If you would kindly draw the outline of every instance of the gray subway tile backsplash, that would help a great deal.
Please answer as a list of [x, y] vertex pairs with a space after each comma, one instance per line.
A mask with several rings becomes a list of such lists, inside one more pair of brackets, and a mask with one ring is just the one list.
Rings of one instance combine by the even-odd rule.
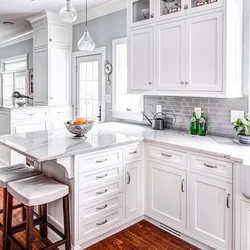
[[173, 112], [176, 116], [176, 124], [174, 127], [175, 129], [180, 130], [189, 131], [190, 121], [194, 107], [201, 107], [204, 112], [207, 119], [208, 125], [208, 134], [218, 136], [228, 137], [235, 138], [238, 134], [233, 130], [233, 126], [231, 123], [231, 110], [244, 110], [246, 113], [248, 109], [248, 97], [241, 98], [227, 99], [211, 98], [189, 97], [176, 97], [154, 96], [144, 96], [144, 110], [147, 115], [152, 118], [156, 111], [156, 105], [162, 105], [163, 109], [163, 112], [166, 112], [169, 119], [169, 123], [171, 123], [172, 118], [170, 113]]

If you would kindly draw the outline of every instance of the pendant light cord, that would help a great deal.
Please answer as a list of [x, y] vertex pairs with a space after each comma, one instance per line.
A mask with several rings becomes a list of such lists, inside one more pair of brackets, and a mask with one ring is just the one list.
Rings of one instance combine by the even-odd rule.
[[87, 4], [87, 0], [86, 1], [86, 30], [87, 32], [88, 22], [88, 14], [87, 11], [88, 13], [87, 6], [88, 8]]

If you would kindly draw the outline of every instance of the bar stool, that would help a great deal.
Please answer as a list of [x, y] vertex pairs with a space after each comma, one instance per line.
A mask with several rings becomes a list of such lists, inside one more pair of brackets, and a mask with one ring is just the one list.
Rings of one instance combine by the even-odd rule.
[[[40, 219], [37, 224], [41, 224], [41, 234], [42, 238], [47, 237], [47, 229], [48, 227], [60, 236], [63, 239], [46, 247], [42, 249], [44, 250], [53, 249], [62, 245], [65, 245], [66, 250], [71, 250], [70, 231], [70, 225], [69, 202], [69, 187], [54, 180], [43, 174], [40, 175], [8, 183], [7, 188], [7, 213], [6, 217], [7, 221], [7, 234], [8, 238], [7, 245], [7, 249], [10, 249], [10, 243], [14, 243], [18, 247], [21, 249], [32, 250], [33, 242], [33, 228], [36, 223], [34, 223], [33, 216], [34, 206], [41, 206], [42, 213]], [[23, 247], [14, 236], [15, 232], [11, 231], [12, 216], [12, 212], [13, 197], [19, 201], [26, 206], [26, 227], [24, 228], [26, 231], [26, 248]], [[47, 204], [62, 198], [63, 202], [64, 231], [64, 234], [62, 233], [47, 221]]]
[[[7, 191], [7, 184], [12, 181], [18, 180], [34, 176], [41, 174], [41, 173], [28, 166], [25, 164], [18, 164], [16, 165], [9, 166], [1, 168], [0, 169], [0, 185], [3, 189], [3, 209], [0, 210], [0, 214], [3, 214], [3, 221], [2, 225], [0, 222], [0, 230], [3, 231], [3, 241], [2, 239], [3, 245], [3, 249], [7, 249], [6, 246], [7, 235], [6, 232], [6, 213], [7, 209], [6, 205]], [[23, 207], [22, 203], [17, 205], [13, 206], [13, 209], [15, 209]], [[25, 215], [23, 211], [23, 218], [25, 221]]]

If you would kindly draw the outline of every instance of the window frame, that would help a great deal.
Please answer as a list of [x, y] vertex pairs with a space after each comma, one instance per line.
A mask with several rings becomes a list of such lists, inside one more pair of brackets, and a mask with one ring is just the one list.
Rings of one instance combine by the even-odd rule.
[[[123, 37], [125, 38], [113, 39], [112, 42], [112, 60], [113, 64], [112, 83], [112, 114], [114, 119], [126, 120], [137, 121], [143, 121], [143, 116], [140, 112], [126, 111], [117, 109], [117, 105], [116, 100], [117, 93], [116, 74], [116, 46], [122, 44], [126, 43], [127, 45], [127, 37]], [[142, 95], [140, 96], [141, 100], [141, 103], [140, 110], [143, 110], [144, 104], [144, 99]]]

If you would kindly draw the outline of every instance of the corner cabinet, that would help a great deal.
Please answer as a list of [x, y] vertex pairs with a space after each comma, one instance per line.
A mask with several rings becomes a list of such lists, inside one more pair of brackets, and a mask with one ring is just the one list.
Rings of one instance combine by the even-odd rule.
[[34, 99], [33, 103], [36, 105], [65, 105], [70, 104], [70, 73], [71, 71], [70, 66], [72, 41], [72, 25], [66, 24], [61, 22], [58, 14], [46, 11], [44, 11], [36, 15], [35, 15], [28, 19], [33, 27], [34, 54]]
[[[199, 5], [198, 1], [184, 0], [165, 1], [165, 0], [150, 1], [150, 8], [142, 9], [141, 15], [147, 10], [149, 13], [149, 19], [141, 20], [136, 26], [129, 23], [128, 36], [128, 76], [129, 80], [128, 87], [128, 93], [132, 94], [178, 96], [192, 96], [225, 98], [242, 97], [242, 37], [243, 1], [230, 1], [216, 0], [204, 5]], [[131, 22], [133, 16], [140, 15], [131, 7], [133, 3], [129, 2], [128, 17]], [[145, 32], [150, 30], [150, 36], [145, 36]], [[150, 50], [148, 45], [150, 39], [152, 40]], [[149, 79], [150, 72], [153, 72], [153, 77]], [[149, 87], [146, 83], [146, 80], [151, 82]], [[152, 57], [152, 63], [148, 63]], [[137, 34], [141, 34], [140, 38]]]

